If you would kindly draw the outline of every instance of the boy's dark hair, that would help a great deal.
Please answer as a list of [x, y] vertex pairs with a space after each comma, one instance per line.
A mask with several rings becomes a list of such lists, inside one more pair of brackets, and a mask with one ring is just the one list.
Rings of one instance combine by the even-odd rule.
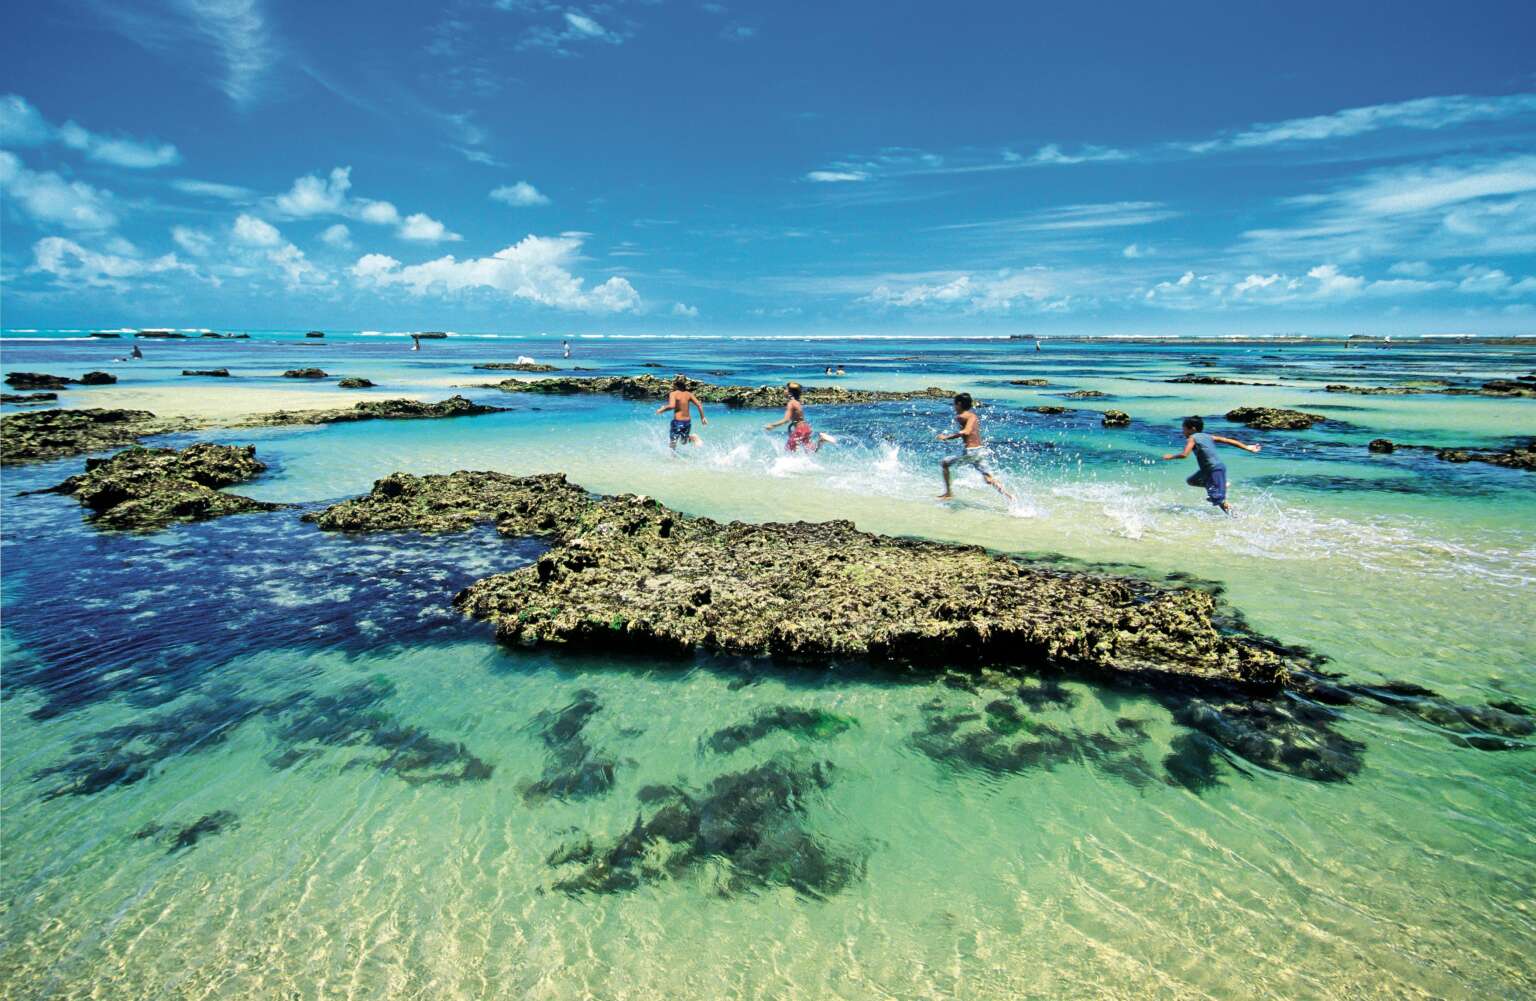
[[971, 394], [963, 392], [955, 395], [954, 402], [960, 407], [962, 411], [967, 411], [973, 409], [973, 400]]
[[673, 384], [674, 389], [683, 390], [687, 389], [688, 384], [688, 380], [686, 376], [682, 374], [678, 374], [674, 377]]
[[1195, 433], [1202, 432], [1204, 427], [1203, 420], [1200, 416], [1192, 416], [1183, 419], [1182, 424], [1183, 428], [1188, 432]]
[[798, 400], [801, 398], [802, 386], [797, 382], [792, 381], [786, 384], [786, 389], [789, 395], [794, 399]]

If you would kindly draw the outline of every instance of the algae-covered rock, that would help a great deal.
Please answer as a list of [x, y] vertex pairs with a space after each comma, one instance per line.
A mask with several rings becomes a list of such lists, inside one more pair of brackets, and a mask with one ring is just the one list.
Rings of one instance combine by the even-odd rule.
[[558, 367], [553, 365], [533, 362], [502, 362], [498, 363], [486, 363], [473, 366], [477, 370], [510, 371], [516, 371], [528, 373], [545, 373], [559, 371]]
[[58, 395], [54, 392], [34, 392], [21, 394], [5, 393], [0, 393], [0, 403], [16, 405], [33, 405], [48, 402], [57, 401]]
[[77, 381], [81, 385], [92, 386], [116, 384], [117, 380], [116, 376], [110, 373], [102, 371], [91, 371], [83, 374]]
[[1370, 441], [1367, 446], [1369, 452], [1377, 454], [1392, 454], [1396, 449], [1396, 445], [1391, 440], [1383, 438], [1378, 438]]
[[1095, 390], [1075, 390], [1062, 394], [1065, 398], [1072, 399], [1093, 399], [1106, 398], [1108, 394]]
[[322, 379], [328, 377], [327, 373], [318, 368], [307, 368], [287, 370], [282, 373], [282, 376], [286, 378], [305, 379]]
[[1105, 428], [1124, 428], [1130, 425], [1131, 418], [1126, 412], [1112, 409], [1103, 412], [1101, 422]]
[[1072, 408], [1056, 405], [1041, 405], [1037, 406], [1022, 408], [1024, 409], [1044, 415], [1057, 415], [1071, 412]]
[[1325, 416], [1281, 408], [1255, 407], [1240, 407], [1229, 411], [1225, 415], [1227, 420], [1243, 424], [1250, 428], [1260, 430], [1306, 430], [1316, 423], [1328, 420]]
[[1049, 385], [1049, 380], [1042, 378], [1024, 378], [1008, 380], [1008, 384], [1017, 386], [1038, 387]]
[[1052, 666], [1094, 674], [1161, 675], [1274, 686], [1286, 681], [1287, 660], [1258, 638], [1224, 632], [1211, 623], [1216, 602], [1203, 590], [1022, 562], [970, 547], [861, 533], [849, 522], [750, 525], [686, 516], [640, 496], [592, 497], [558, 475], [521, 478], [483, 472], [432, 477], [395, 474], [378, 482], [370, 494], [308, 516], [323, 528], [350, 530], [453, 529], [492, 519], [504, 535], [551, 535], [554, 546], [533, 566], [476, 582], [454, 599], [461, 610], [496, 624], [498, 638], [512, 644], [621, 649], [675, 655], [703, 652], [826, 664], [849, 660], [918, 666], [995, 664], [1022, 670]]
[[41, 373], [23, 372], [14, 372], [7, 375], [4, 380], [5, 384], [19, 390], [55, 390], [67, 388], [74, 380], [64, 377]]
[[1383, 387], [1379, 386], [1373, 387], [1354, 386], [1345, 384], [1329, 384], [1324, 387], [1324, 392], [1339, 394], [1368, 395], [1415, 395], [1427, 391], [1423, 389], [1405, 386]]
[[1531, 398], [1536, 396], [1536, 385], [1532, 385], [1523, 380], [1496, 379], [1481, 384], [1481, 391], [1486, 395]]
[[279, 505], [221, 492], [218, 488], [253, 478], [267, 467], [254, 458], [255, 446], [198, 444], [179, 451], [171, 449], [134, 447], [104, 459], [87, 459], [85, 472], [65, 480], [48, 491], [72, 496], [93, 512], [93, 523], [104, 527], [142, 529], [162, 527], [170, 522], [201, 520], [231, 514], [278, 509]]
[[242, 427], [265, 426], [309, 425], [352, 422], [379, 419], [428, 419], [473, 416], [503, 411], [503, 408], [473, 403], [464, 397], [456, 395], [435, 403], [425, 403], [409, 399], [370, 400], [358, 403], [350, 408], [271, 412], [250, 418], [237, 425]]
[[338, 385], [339, 388], [373, 388], [375, 385], [371, 380], [360, 377], [347, 377], [339, 380]]
[[1522, 444], [1506, 449], [1479, 449], [1461, 448], [1441, 449], [1437, 451], [1436, 457], [1441, 460], [1456, 463], [1479, 462], [1507, 468], [1529, 471], [1536, 471], [1536, 439], [1532, 439]]
[[0, 463], [7, 464], [68, 456], [134, 443], [141, 436], [184, 429], [190, 422], [159, 419], [152, 412], [136, 410], [93, 408], [89, 409], [55, 409], [7, 415], [0, 419]]
[[218, 368], [216, 369], [194, 370], [182, 370], [180, 375], [192, 377], [205, 377], [230, 378], [230, 373], [227, 368]]
[[[635, 377], [623, 376], [601, 377], [561, 377], [529, 381], [510, 379], [492, 386], [506, 392], [564, 395], [593, 394], [616, 395], [629, 399], [665, 399], [672, 388], [672, 381], [648, 375]], [[955, 394], [937, 387], [908, 391], [861, 390], [838, 387], [808, 387], [803, 388], [801, 398], [804, 403], [822, 405], [841, 405], [924, 399], [949, 399]], [[758, 408], [781, 407], [785, 404], [785, 389], [779, 385], [741, 386], [708, 384], [689, 379], [687, 388], [705, 403], [715, 403], [734, 408]]]
[[1273, 385], [1261, 383], [1250, 383], [1217, 376], [1198, 374], [1186, 374], [1166, 380], [1167, 383], [1180, 384], [1219, 385], [1231, 386], [1236, 385]]

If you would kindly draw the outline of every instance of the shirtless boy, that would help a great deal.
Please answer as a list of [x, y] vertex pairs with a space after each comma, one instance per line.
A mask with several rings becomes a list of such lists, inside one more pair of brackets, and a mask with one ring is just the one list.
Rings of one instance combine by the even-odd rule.
[[974, 412], [972, 397], [967, 393], [959, 393], [954, 398], [954, 408], [960, 429], [953, 433], [942, 433], [937, 436], [940, 441], [960, 439], [965, 443], [962, 455], [948, 457], [940, 462], [945, 489], [938, 499], [947, 501], [953, 499], [951, 483], [951, 468], [958, 466], [969, 466], [975, 468], [985, 481], [1011, 502], [1015, 499], [1001, 484], [992, 472], [989, 465], [990, 454], [981, 441], [978, 415]]
[[666, 403], [654, 412], [661, 413], [670, 410], [672, 415], [669, 434], [669, 443], [674, 452], [679, 443], [696, 445], [700, 443], [699, 437], [691, 433], [691, 408], [697, 408], [701, 424], [707, 426], [708, 422], [700, 401], [688, 388], [688, 379], [680, 373], [674, 378], [673, 386]]

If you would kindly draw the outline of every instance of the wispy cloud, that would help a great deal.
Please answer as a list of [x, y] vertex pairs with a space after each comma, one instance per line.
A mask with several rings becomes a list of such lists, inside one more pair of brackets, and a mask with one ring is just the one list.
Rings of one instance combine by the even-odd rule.
[[805, 175], [806, 180], [819, 183], [838, 183], [861, 182], [869, 179], [870, 175], [866, 171], [848, 170], [812, 170]]
[[1144, 201], [1081, 204], [1062, 206], [1018, 217], [974, 222], [948, 224], [930, 227], [930, 231], [981, 230], [1012, 232], [1048, 232], [1085, 230], [1145, 225], [1176, 218], [1180, 214], [1160, 202]]
[[182, 193], [231, 201], [240, 201], [252, 199], [256, 195], [252, 189], [237, 185], [186, 178], [171, 180], [171, 186]]
[[515, 45], [518, 50], [544, 50], [560, 56], [571, 56], [575, 54], [575, 46], [590, 44], [602, 44], [617, 45], [625, 41], [625, 34], [608, 29], [591, 16], [575, 10], [566, 10], [562, 12], [556, 25], [540, 24], [529, 27]]
[[57, 143], [81, 153], [86, 159], [115, 166], [138, 169], [159, 167], [177, 163], [182, 158], [174, 145], [151, 140], [140, 140], [122, 136], [109, 136], [93, 132], [73, 121], [66, 121], [62, 126], [54, 126], [32, 105], [18, 94], [0, 96], [0, 145], [12, 147], [29, 147]]
[[254, 102], [263, 89], [266, 76], [279, 57], [279, 49], [268, 26], [260, 0], [162, 0], [145, 6], [131, 5], [108, 0], [93, 0], [92, 6], [112, 28], [142, 47], [159, 52], [185, 52], [211, 51], [218, 56], [223, 71], [217, 85], [236, 104], [244, 107]]

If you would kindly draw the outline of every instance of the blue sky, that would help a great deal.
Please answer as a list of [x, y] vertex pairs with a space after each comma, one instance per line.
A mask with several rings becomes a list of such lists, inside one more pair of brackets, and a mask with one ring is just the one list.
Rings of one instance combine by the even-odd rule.
[[0, 37], [0, 322], [9, 327], [141, 325], [688, 333], [1536, 332], [1536, 4], [1510, 3], [851, 3], [786, 4], [623, 2], [572, 5], [524, 0], [305, 4], [262, 0], [65, 0], [6, 5]]

